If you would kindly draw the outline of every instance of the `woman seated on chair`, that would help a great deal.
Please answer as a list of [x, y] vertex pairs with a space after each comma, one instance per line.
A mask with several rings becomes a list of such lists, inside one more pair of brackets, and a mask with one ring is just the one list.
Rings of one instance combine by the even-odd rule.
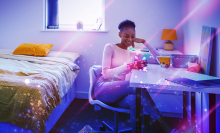
[[[102, 75], [98, 79], [95, 86], [94, 90], [96, 98], [97, 99], [107, 104], [129, 109], [131, 109], [131, 119], [134, 114], [132, 111], [135, 107], [135, 92], [136, 94], [135, 88], [129, 87], [129, 81], [125, 81], [125, 76], [133, 69], [141, 69], [147, 66], [148, 63], [147, 60], [142, 60], [142, 55], [137, 53], [133, 51], [128, 50], [128, 47], [132, 46], [134, 49], [134, 43], [141, 43], [145, 45], [149, 50], [152, 55], [149, 60], [153, 60], [157, 58], [155, 57], [161, 55], [149, 44], [144, 39], [136, 38], [135, 33], [135, 23], [129, 20], [125, 20], [120, 23], [118, 27], [119, 31], [119, 37], [121, 38], [121, 42], [116, 44], [106, 44], [103, 54], [102, 65]], [[168, 124], [160, 113], [157, 107], [149, 94], [147, 89], [142, 89], [141, 96], [141, 103], [145, 111], [150, 115], [154, 122], [160, 125], [164, 132], [172, 132], [176, 129], [172, 129], [169, 124]], [[131, 122], [135, 122], [132, 119]]]

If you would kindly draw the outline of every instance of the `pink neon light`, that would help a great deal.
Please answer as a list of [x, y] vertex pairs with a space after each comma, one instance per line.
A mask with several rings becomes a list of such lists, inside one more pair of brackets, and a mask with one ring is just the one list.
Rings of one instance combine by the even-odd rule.
[[115, 1], [113, 0], [112, 0], [108, 2], [105, 6], [105, 10]]
[[182, 28], [182, 25], [188, 21], [193, 15], [194, 14], [206, 3], [206, 0], [204, 0], [198, 4], [191, 12], [184, 17], [184, 19], [182, 19], [182, 20], [175, 28], [177, 31], [181, 26]]

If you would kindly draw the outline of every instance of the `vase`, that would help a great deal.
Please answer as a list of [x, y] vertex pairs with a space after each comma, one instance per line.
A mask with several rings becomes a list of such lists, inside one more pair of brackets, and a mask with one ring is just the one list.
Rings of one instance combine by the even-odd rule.
[[77, 23], [77, 30], [83, 30], [83, 23]]

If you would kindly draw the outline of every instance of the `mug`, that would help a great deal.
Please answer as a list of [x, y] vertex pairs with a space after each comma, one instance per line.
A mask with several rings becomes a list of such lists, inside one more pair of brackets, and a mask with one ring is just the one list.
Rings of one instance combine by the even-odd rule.
[[161, 67], [166, 68], [168, 68], [170, 65], [170, 56], [157, 56], [156, 58], [158, 62], [159, 64], [160, 62]]

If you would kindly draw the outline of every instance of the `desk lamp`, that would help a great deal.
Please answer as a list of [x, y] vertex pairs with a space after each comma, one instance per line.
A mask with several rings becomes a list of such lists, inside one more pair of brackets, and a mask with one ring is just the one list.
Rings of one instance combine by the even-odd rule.
[[165, 44], [164, 42], [164, 49], [167, 50], [174, 50], [174, 45], [170, 40], [177, 40], [176, 30], [172, 29], [163, 29], [163, 31], [162, 35], [161, 40], [168, 40]]

